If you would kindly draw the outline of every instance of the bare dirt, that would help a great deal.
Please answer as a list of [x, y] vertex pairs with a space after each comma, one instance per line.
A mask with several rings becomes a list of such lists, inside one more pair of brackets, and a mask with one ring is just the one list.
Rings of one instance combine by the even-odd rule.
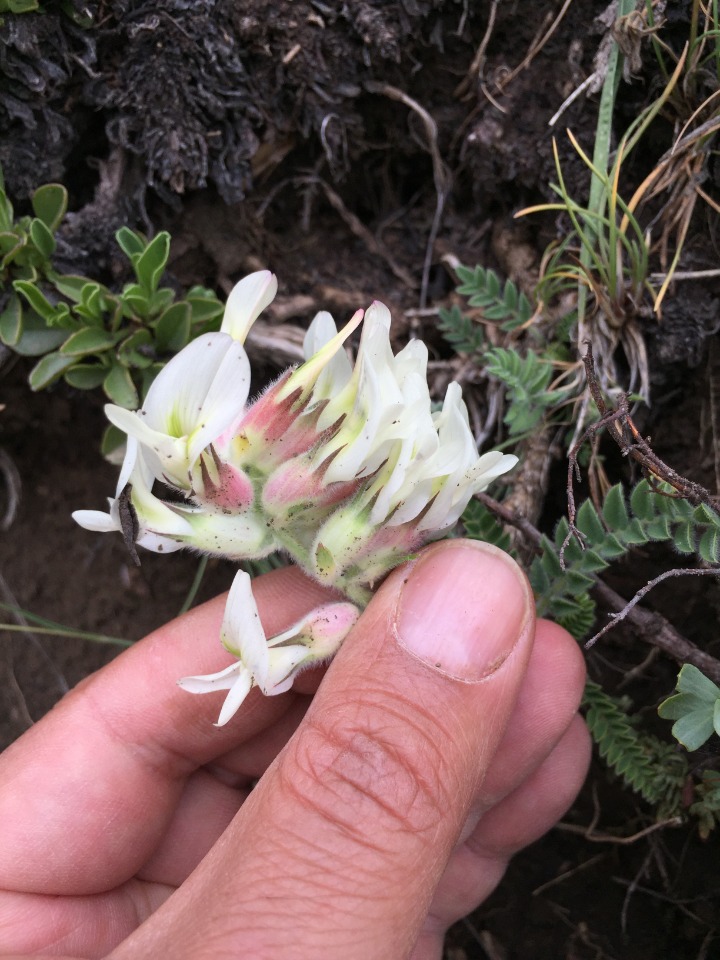
[[[414, 0], [332, 3], [307, 0], [87, 3], [94, 26], [76, 24], [53, 2], [42, 15], [6, 16], [0, 28], [0, 153], [9, 192], [20, 210], [33, 188], [53, 178], [69, 185], [72, 211], [60, 233], [59, 266], [118, 285], [127, 279], [112, 237], [120, 224], [173, 233], [170, 282], [181, 288], [200, 282], [224, 292], [247, 271], [268, 266], [280, 276], [280, 295], [267, 316], [276, 337], [249, 343], [258, 389], [290, 359], [276, 345], [323, 307], [343, 317], [379, 296], [393, 309], [398, 339], [420, 331], [430, 344], [440, 386], [450, 350], [422, 308], [450, 305], [455, 282], [443, 256], [494, 267], [531, 293], [542, 250], [558, 229], [552, 217], [513, 223], [517, 208], [549, 199], [553, 168], [548, 119], [591, 71], [601, 35], [592, 22], [603, 3], [572, 3], [540, 51], [526, 62], [533, 40], [547, 32], [562, 5]], [[587, 960], [720, 957], [717, 935], [717, 839], [701, 843], [691, 826], [655, 832], [634, 843], [617, 842], [651, 823], [643, 804], [612, 783], [599, 763], [567, 824], [516, 859], [500, 889], [478, 913], [451, 931], [447, 960], [524, 960], [532, 956]], [[136, 569], [119, 538], [81, 531], [69, 517], [74, 508], [100, 508], [115, 484], [116, 469], [102, 460], [98, 448], [103, 426], [102, 399], [62, 387], [32, 395], [26, 385], [27, 363], [6, 362], [0, 382], [0, 443], [17, 468], [23, 486], [17, 516], [0, 538], [0, 570], [9, 592], [1, 599], [69, 626], [134, 640], [176, 615], [196, 574], [197, 557], [145, 555]], [[650, 347], [654, 403], [647, 424], [662, 456], [684, 473], [714, 488], [713, 388], [718, 360], [707, 344], [716, 324], [718, 288], [709, 281], [683, 288], [667, 307], [664, 326], [642, 321]], [[0, 732], [4, 746], [51, 707], [69, 687], [117, 653], [117, 648], [81, 641], [5, 632], [0, 649], [3, 691]], [[683, 586], [653, 601], [696, 643], [712, 649], [720, 593]], [[614, 685], [649, 652], [622, 631], [591, 658], [593, 673]], [[674, 664], [656, 658], [623, 690], [651, 716], [657, 700], [673, 686]], [[561, 118], [587, 146], [592, 143], [598, 99], [579, 97]], [[619, 123], [626, 124], [647, 100], [652, 63], [648, 60], [621, 100]], [[559, 463], [541, 523], [549, 529], [563, 510], [564, 465]], [[233, 567], [211, 561], [199, 600], [228, 588]], [[581, 190], [587, 179], [578, 159], [557, 131], [566, 177]], [[645, 572], [619, 567], [613, 585], [629, 596]], [[697, 270], [714, 264], [715, 252], [689, 240], [688, 255]], [[669, 26], [683, 36], [689, 4], [667, 3]], [[627, 465], [608, 450], [609, 471], [627, 478]], [[674, 132], [659, 125], [660, 153]], [[643, 160], [630, 173], [641, 180]], [[594, 835], [581, 831], [597, 818]]]

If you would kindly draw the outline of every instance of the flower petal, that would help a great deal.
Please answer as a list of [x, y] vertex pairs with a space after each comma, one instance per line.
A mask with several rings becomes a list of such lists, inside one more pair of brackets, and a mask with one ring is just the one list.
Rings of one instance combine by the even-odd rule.
[[136, 469], [130, 477], [132, 489], [131, 499], [141, 528], [163, 536], [184, 538], [192, 536], [193, 528], [186, 518], [152, 493], [140, 470]]
[[105, 413], [109, 421], [116, 427], [154, 452], [161, 463], [172, 469], [177, 464], [182, 465], [186, 459], [186, 443], [183, 439], [179, 439], [170, 436], [166, 433], [152, 428], [142, 416], [140, 412], [130, 411], [115, 405], [107, 404], [105, 408]]
[[294, 371], [284, 384], [278, 395], [278, 399], [283, 399], [292, 395], [299, 389], [301, 390], [300, 402], [305, 402], [311, 394], [316, 383], [324, 368], [341, 348], [347, 339], [363, 320], [364, 310], [358, 310], [341, 330], [334, 336], [313, 356]]
[[188, 489], [188, 474], [202, 451], [242, 417], [250, 383], [250, 365], [243, 346], [224, 333], [210, 333], [197, 338], [171, 360], [152, 384], [142, 409], [136, 413], [113, 405], [106, 406], [106, 414], [112, 423], [142, 444], [158, 458], [155, 475], [158, 480], [169, 478], [183, 489]]
[[252, 676], [242, 663], [238, 662], [216, 673], [202, 676], [183, 678], [177, 681], [178, 685], [187, 692], [198, 694], [212, 693], [223, 690], [229, 691], [221, 709], [216, 726], [224, 726], [232, 718], [244, 701], [252, 686]]
[[199, 422], [188, 445], [188, 460], [192, 467], [201, 451], [223, 433], [242, 416], [249, 391], [251, 374], [249, 360], [242, 344], [232, 341], [223, 357], [201, 406]]
[[[352, 376], [352, 364], [344, 349], [338, 349], [324, 367], [317, 380], [313, 392], [313, 400], [315, 401], [331, 397], [345, 386]], [[337, 335], [337, 328], [331, 314], [325, 311], [321, 311], [315, 316], [308, 329], [304, 339], [303, 349], [307, 361], [314, 356]]]
[[308, 659], [308, 648], [301, 644], [297, 644], [279, 648], [271, 651], [269, 659], [269, 667], [268, 672], [262, 683], [258, 684], [263, 693], [268, 696], [284, 693], [292, 687], [296, 674], [296, 668]]
[[250, 328], [259, 315], [275, 298], [278, 285], [277, 278], [268, 270], [253, 273], [240, 280], [233, 288], [228, 298], [220, 331], [228, 334], [237, 341], [244, 343]]
[[238, 571], [230, 589], [221, 630], [221, 641], [225, 648], [240, 658], [259, 685], [263, 684], [268, 673], [269, 657], [266, 635], [262, 626], [258, 609], [252, 590], [250, 576], [244, 571]]
[[153, 429], [176, 438], [186, 436], [196, 428], [204, 401], [223, 360], [233, 342], [229, 335], [222, 333], [207, 333], [190, 342], [184, 349], [173, 357], [152, 383], [139, 415], [145, 418], [148, 425]]
[[251, 673], [247, 670], [242, 670], [238, 675], [238, 679], [232, 687], [225, 700], [222, 707], [217, 721], [215, 725], [219, 727], [226, 725], [239, 709], [250, 691], [253, 683]]
[[96, 532], [117, 532], [118, 528], [110, 514], [99, 511], [91, 510], [77, 510], [72, 513], [72, 519], [85, 529]]
[[186, 544], [180, 540], [176, 540], [148, 531], [140, 535], [137, 540], [137, 545], [152, 552], [161, 553], [170, 553], [178, 551], [184, 548]]
[[221, 690], [230, 690], [236, 682], [238, 673], [242, 672], [243, 666], [239, 663], [235, 663], [215, 673], [206, 675], [181, 678], [177, 682], [178, 686], [191, 693], [200, 694], [212, 693]]

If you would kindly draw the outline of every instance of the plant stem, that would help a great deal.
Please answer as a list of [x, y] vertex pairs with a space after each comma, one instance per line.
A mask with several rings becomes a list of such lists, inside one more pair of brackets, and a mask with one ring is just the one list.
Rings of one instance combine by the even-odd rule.
[[202, 556], [199, 563], [192, 583], [181, 607], [178, 612], [179, 617], [189, 610], [194, 602], [205, 574], [208, 560], [208, 556]]
[[104, 635], [61, 627], [41, 627], [33, 625], [5, 624], [0, 624], [0, 631], [4, 631], [45, 635], [87, 640], [102, 644], [126, 647], [132, 646], [132, 641]]
[[[622, 72], [623, 57], [618, 44], [614, 40], [610, 53], [600, 101], [593, 156], [593, 165], [602, 175], [607, 173], [609, 161], [613, 114], [616, 96]], [[589, 194], [588, 209], [591, 214], [602, 214], [606, 201], [606, 185], [598, 175], [592, 174]], [[581, 282], [578, 288], [578, 342], [582, 343], [586, 336], [584, 321], [587, 298], [587, 286]], [[584, 272], [589, 269], [593, 238], [591, 233], [589, 245], [582, 243], [580, 254], [580, 263]], [[616, 21], [631, 13], [635, 6], [633, 0], [619, 0]]]

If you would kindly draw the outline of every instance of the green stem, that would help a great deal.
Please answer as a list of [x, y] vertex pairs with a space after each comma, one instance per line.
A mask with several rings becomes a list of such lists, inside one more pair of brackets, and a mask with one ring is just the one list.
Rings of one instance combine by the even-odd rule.
[[34, 625], [0, 624], [0, 631], [38, 634], [86, 640], [102, 644], [126, 647], [132, 646], [132, 642], [119, 638], [83, 631], [59, 627], [42, 627]]
[[698, 0], [693, 0], [689, 39], [689, 46], [690, 50], [694, 50], [695, 44], [698, 34], [698, 25], [700, 4]]
[[[613, 42], [608, 61], [607, 71], [602, 91], [597, 123], [593, 157], [593, 165], [599, 173], [605, 173], [608, 169], [613, 116], [616, 97], [622, 71], [623, 57], [617, 42]], [[593, 173], [591, 179], [588, 208], [591, 213], [603, 214], [607, 198], [606, 185], [601, 177]], [[587, 288], [581, 283], [578, 289], [578, 312], [580, 339], [584, 339], [583, 327], [587, 300]], [[580, 253], [580, 264], [587, 273], [590, 266], [591, 248], [595, 238], [590, 235], [590, 247], [583, 242]], [[617, 20], [631, 13], [635, 5], [633, 0], [620, 0], [617, 13]]]
[[[667, 81], [670, 75], [666, 64], [661, 45], [654, 33], [651, 33], [651, 43], [663, 77]], [[652, 30], [655, 26], [653, 6], [652, 0], [646, 0], [646, 6], [648, 27]]]
[[198, 565], [193, 581], [182, 605], [178, 612], [178, 616], [182, 615], [190, 609], [195, 600], [205, 574], [208, 561], [208, 556], [202, 556]]

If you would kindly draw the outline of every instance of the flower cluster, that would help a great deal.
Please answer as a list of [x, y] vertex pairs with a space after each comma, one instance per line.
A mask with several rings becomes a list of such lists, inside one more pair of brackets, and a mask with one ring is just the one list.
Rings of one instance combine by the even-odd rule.
[[[450, 384], [440, 411], [433, 412], [427, 384], [427, 347], [415, 339], [394, 356], [389, 342], [390, 312], [379, 301], [356, 313], [339, 333], [329, 313], [317, 314], [304, 339], [305, 364], [287, 371], [249, 406], [250, 366], [243, 344], [252, 323], [275, 296], [277, 280], [264, 270], [242, 279], [230, 294], [220, 332], [201, 335], [173, 358], [151, 385], [142, 408], [136, 412], [108, 405], [107, 417], [129, 437], [116, 493], [108, 512], [78, 511], [73, 516], [82, 526], [95, 531], [121, 531], [134, 552], [134, 544], [159, 552], [189, 547], [237, 560], [258, 558], [282, 548], [314, 579], [337, 588], [361, 607], [368, 601], [373, 584], [419, 547], [454, 525], [471, 497], [516, 464], [516, 457], [491, 451], [479, 457], [458, 384]], [[222, 640], [240, 662], [218, 675], [182, 682], [192, 692], [230, 689], [221, 720], [226, 723], [254, 682], [268, 694], [286, 690], [301, 667], [332, 655], [354, 621], [345, 604], [327, 605], [278, 639], [265, 640], [245, 574], [239, 574], [229, 598]], [[349, 360], [342, 344], [365, 319], [355, 365]]]

